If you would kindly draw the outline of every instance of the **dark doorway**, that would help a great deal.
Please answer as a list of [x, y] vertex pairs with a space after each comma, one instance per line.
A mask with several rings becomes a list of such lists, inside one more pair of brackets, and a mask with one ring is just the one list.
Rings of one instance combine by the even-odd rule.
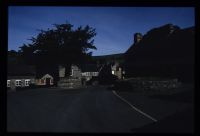
[[46, 78], [46, 86], [50, 86], [50, 78]]

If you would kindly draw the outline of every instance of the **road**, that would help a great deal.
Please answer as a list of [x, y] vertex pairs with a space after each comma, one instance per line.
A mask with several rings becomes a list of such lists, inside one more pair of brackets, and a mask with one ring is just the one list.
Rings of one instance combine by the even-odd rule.
[[[7, 131], [10, 132], [64, 132], [71, 133], [78, 132], [82, 133], [85, 132], [102, 132], [127, 133], [134, 132], [135, 129], [152, 124], [154, 121], [135, 110], [129, 105], [123, 101], [118, 97], [111, 91], [102, 86], [98, 86], [96, 87], [91, 87], [83, 89], [70, 90], [58, 89], [39, 89], [25, 90], [18, 92], [11, 92], [7, 94]], [[136, 101], [140, 101], [140, 102], [136, 104], [137, 108], [149, 115], [159, 120], [165, 117], [174, 113], [178, 110], [182, 110], [187, 108], [188, 104], [184, 103], [170, 102], [172, 103], [163, 102], [161, 103], [168, 105], [165, 111], [166, 113], [160, 112], [156, 107], [161, 100], [156, 100], [155, 105], [151, 108], [148, 104], [145, 108], [145, 100], [143, 97], [141, 102], [140, 97], [138, 95]], [[138, 104], [144, 105], [139, 107]], [[147, 104], [150, 101], [147, 99]], [[170, 110], [170, 104], [172, 107]]]

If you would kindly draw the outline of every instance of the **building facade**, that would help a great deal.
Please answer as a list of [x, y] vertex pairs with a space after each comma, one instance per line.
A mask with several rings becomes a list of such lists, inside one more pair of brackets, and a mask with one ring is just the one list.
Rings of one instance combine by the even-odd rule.
[[21, 88], [28, 87], [32, 84], [35, 84], [35, 79], [36, 75], [35, 68], [34, 66], [20, 65], [8, 65], [7, 71], [8, 69], [7, 76], [7, 88], [10, 89]]
[[35, 83], [36, 85], [41, 86], [50, 86], [54, 85], [54, 81], [53, 77], [49, 74], [44, 74], [43, 76], [39, 77], [36, 78]]
[[83, 65], [81, 68], [81, 74], [82, 78], [83, 78], [87, 81], [91, 80], [93, 76], [94, 77], [97, 77], [99, 75], [99, 71], [98, 67], [94, 64], [86, 64], [88, 65]]
[[125, 72], [122, 66], [117, 62], [115, 62], [115, 63], [111, 65], [111, 68], [112, 74], [118, 77], [118, 79], [124, 79]]
[[59, 87], [74, 88], [82, 86], [84, 86], [88, 80], [89, 81], [93, 77], [97, 77], [99, 73], [97, 68], [96, 65], [91, 64], [83, 65], [78, 66], [73, 64], [72, 66], [71, 64], [70, 76], [65, 77], [65, 70], [66, 70], [64, 66], [59, 66], [59, 79], [60, 79], [58, 83], [58, 85]]
[[8, 76], [7, 79], [7, 88], [11, 88], [22, 87], [29, 87], [31, 83], [32, 84], [35, 84], [35, 76]]

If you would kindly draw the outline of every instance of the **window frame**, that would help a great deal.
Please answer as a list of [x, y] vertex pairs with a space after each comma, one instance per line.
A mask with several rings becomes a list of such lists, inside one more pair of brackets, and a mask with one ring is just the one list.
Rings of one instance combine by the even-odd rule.
[[22, 80], [15, 80], [15, 86], [19, 87], [22, 86]]
[[[32, 80], [29, 79], [25, 79], [25, 84], [23, 85], [28, 86], [30, 85], [30, 81]], [[27, 83], [28, 80], [28, 85]]]

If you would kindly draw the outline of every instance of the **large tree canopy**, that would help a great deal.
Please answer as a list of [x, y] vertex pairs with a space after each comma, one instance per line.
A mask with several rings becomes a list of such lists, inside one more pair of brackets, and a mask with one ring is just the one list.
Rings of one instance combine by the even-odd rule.
[[62, 65], [66, 66], [67, 70], [67, 74], [69, 74], [69, 68], [73, 62], [74, 65], [75, 64], [79, 64], [84, 63], [91, 57], [92, 53], [93, 52], [89, 52], [89, 49], [97, 49], [94, 45], [94, 39], [93, 39], [96, 34], [95, 29], [92, 28], [87, 25], [88, 26], [83, 27], [81, 26], [76, 29], [72, 29], [73, 27], [74, 26], [68, 23], [64, 23], [66, 24], [54, 24], [54, 28], [46, 30], [39, 30], [39, 34], [35, 37], [30, 38], [31, 42], [30, 44], [24, 44], [21, 48], [20, 52], [25, 60], [26, 63], [40, 66], [42, 65], [57, 66], [61, 64]]
[[11, 50], [7, 52], [8, 57], [7, 60], [8, 60], [7, 63], [9, 65], [11, 65], [16, 64], [14, 65], [24, 64], [24, 61], [22, 57], [21, 58], [21, 54], [14, 50]]

